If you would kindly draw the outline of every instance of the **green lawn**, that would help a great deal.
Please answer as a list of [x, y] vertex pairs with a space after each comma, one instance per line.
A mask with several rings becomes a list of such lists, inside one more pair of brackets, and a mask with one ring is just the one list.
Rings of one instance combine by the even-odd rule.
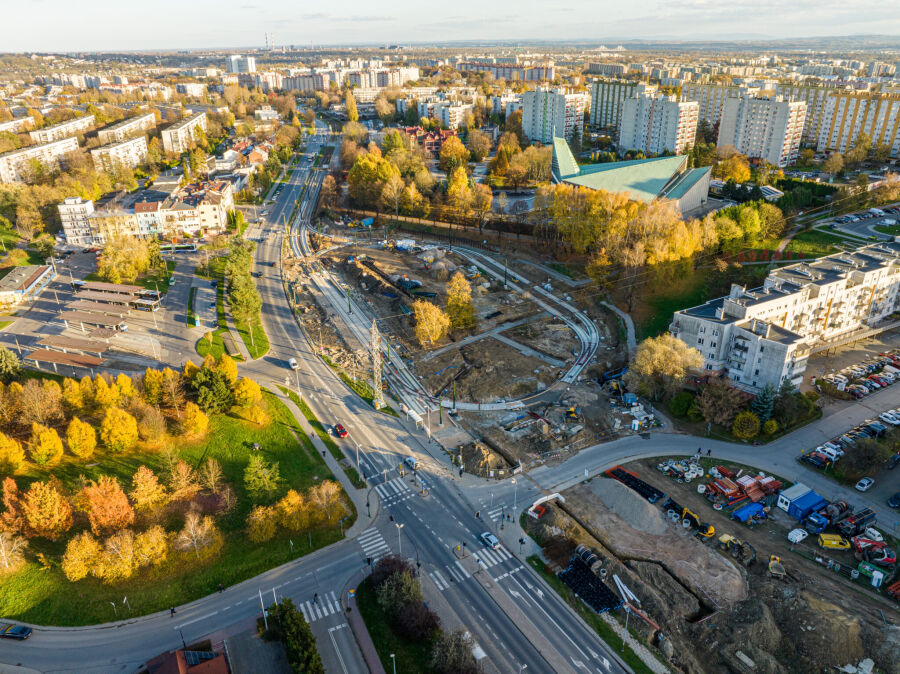
[[[205, 563], [194, 564], [192, 557], [173, 553], [168, 562], [150, 572], [145, 571], [126, 582], [110, 586], [90, 578], [71, 584], [60, 570], [59, 561], [66, 545], [32, 538], [30, 560], [38, 553], [45, 554], [50, 567], [45, 570], [35, 561], [28, 561], [26, 568], [0, 583], [0, 615], [10, 619], [46, 625], [85, 625], [154, 612], [191, 601], [215, 591], [219, 583], [229, 586], [341, 539], [339, 527], [319, 528], [305, 534], [280, 534], [264, 545], [253, 544], [244, 535], [244, 523], [252, 505], [243, 489], [242, 475], [254, 443], [260, 443], [263, 456], [279, 464], [285, 492], [288, 488], [305, 489], [324, 479], [334, 479], [332, 474], [288, 410], [273, 394], [265, 393], [272, 421], [267, 427], [258, 427], [233, 417], [221, 415], [213, 418], [205, 441], [178, 449], [180, 457], [197, 467], [208, 457], [215, 457], [222, 466], [225, 478], [235, 490], [238, 500], [232, 513], [218, 517], [217, 522], [225, 537], [225, 546], [219, 556]], [[100, 454], [86, 465], [70, 457], [52, 471], [70, 490], [75, 490], [81, 475], [91, 480], [110, 473], [126, 483], [139, 465], [146, 465], [159, 472], [163, 465], [163, 456], [155, 451], [119, 456]], [[29, 480], [45, 476], [36, 472], [16, 479], [21, 488]], [[180, 527], [178, 515], [174, 515], [165, 524], [168, 531]], [[348, 499], [351, 515], [345, 529], [355, 520], [356, 513]], [[116, 602], [117, 616], [109, 602]], [[123, 597], [128, 597], [128, 606], [123, 605]], [[293, 552], [289, 540], [293, 539]]]
[[[434, 671], [428, 665], [431, 658], [432, 641], [415, 641], [398, 636], [391, 628], [387, 617], [377, 601], [374, 589], [367, 577], [356, 589], [357, 605], [386, 672], [392, 672], [396, 663], [396, 672], [429, 672]], [[391, 654], [395, 655], [395, 663], [392, 661]]]
[[900, 235], [900, 225], [876, 225], [874, 228], [876, 231], [892, 235]]
[[187, 323], [188, 327], [195, 327], [197, 324], [197, 318], [194, 312], [193, 306], [194, 302], [195, 288], [192, 287], [189, 291], [188, 301], [187, 308]]
[[[169, 286], [169, 280], [176, 266], [176, 261], [166, 260], [166, 271], [155, 270], [140, 276], [132, 282], [128, 282], [128, 284], [138, 285], [148, 290], [156, 290], [164, 294], [168, 292]], [[84, 277], [84, 281], [106, 281], [97, 272], [93, 272]]]
[[840, 236], [831, 233], [813, 229], [797, 233], [785, 249], [795, 254], [800, 253], [807, 257], [819, 257], [838, 252], [848, 246], [853, 247], [857, 246], [863, 241]]
[[3, 330], [14, 322], [14, 320], [0, 320], [0, 330]]
[[637, 334], [638, 339], [659, 335], [667, 330], [675, 311], [701, 304], [706, 298], [705, 280], [703, 273], [693, 273], [675, 281], [672, 285], [658, 291], [650, 290], [640, 301], [641, 306], [637, 318], [636, 322]]
[[252, 339], [245, 323], [239, 322], [235, 319], [235, 326], [249, 353], [252, 359], [257, 359], [264, 355], [268, 352], [270, 345], [266, 332], [259, 319], [252, 326]]

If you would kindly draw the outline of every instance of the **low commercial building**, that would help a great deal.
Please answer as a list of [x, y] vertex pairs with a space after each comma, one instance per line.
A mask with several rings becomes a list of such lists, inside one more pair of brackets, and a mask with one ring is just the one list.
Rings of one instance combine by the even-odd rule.
[[76, 138], [69, 137], [40, 145], [36, 145], [0, 154], [0, 182], [5, 183], [26, 181], [31, 171], [33, 161], [38, 161], [44, 166], [51, 169], [58, 167], [61, 159], [65, 155], [78, 149], [78, 142]]
[[45, 144], [82, 134], [90, 129], [94, 123], [94, 117], [92, 114], [56, 124], [29, 132], [32, 142]]
[[181, 153], [189, 149], [194, 145], [198, 129], [205, 132], [207, 128], [207, 119], [204, 111], [190, 116], [162, 130], [161, 135], [164, 150], [168, 152]]
[[879, 329], [900, 307], [900, 242], [883, 242], [771, 271], [761, 287], [749, 290], [735, 283], [728, 295], [675, 313], [669, 328], [670, 333], [701, 352], [706, 373], [728, 376], [738, 387], [757, 392], [767, 384], [777, 388], [787, 381], [801, 383], [810, 353], [823, 350]]
[[579, 165], [565, 140], [561, 138], [554, 138], [551, 174], [553, 183], [567, 183], [575, 186], [626, 194], [635, 201], [649, 202], [659, 199], [671, 199], [682, 214], [700, 207], [707, 202], [709, 189], [710, 167], [689, 169], [687, 156], [677, 156], [587, 165]]
[[49, 265], [30, 265], [9, 268], [8, 273], [0, 279], [0, 308], [9, 309], [27, 301], [33, 301], [43, 289], [56, 275], [54, 268]]
[[133, 168], [145, 162], [148, 154], [147, 142], [144, 135], [92, 149], [91, 155], [97, 170], [112, 170], [117, 163]]
[[152, 112], [125, 119], [98, 131], [98, 137], [102, 145], [120, 142], [129, 138], [140, 135], [156, 127], [156, 115]]

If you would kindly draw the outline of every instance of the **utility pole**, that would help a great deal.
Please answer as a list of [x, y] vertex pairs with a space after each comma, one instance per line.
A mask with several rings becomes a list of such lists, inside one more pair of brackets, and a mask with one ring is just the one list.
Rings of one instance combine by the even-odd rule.
[[373, 405], [376, 409], [380, 409], [385, 406], [385, 403], [382, 390], [382, 366], [381, 337], [376, 320], [373, 318], [371, 330], [371, 351], [373, 374]]

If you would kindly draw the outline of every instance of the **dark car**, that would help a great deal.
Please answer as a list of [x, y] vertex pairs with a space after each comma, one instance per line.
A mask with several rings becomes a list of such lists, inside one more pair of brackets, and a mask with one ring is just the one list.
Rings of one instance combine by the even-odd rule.
[[32, 628], [25, 626], [8, 623], [0, 623], [0, 637], [19, 640], [27, 639], [32, 634]]
[[888, 469], [893, 469], [900, 465], [900, 451], [891, 456], [887, 463]]
[[346, 428], [341, 424], [336, 424], [334, 427], [335, 436], [336, 435], [341, 438], [345, 438], [348, 436], [348, 432]]
[[890, 507], [896, 509], [900, 509], [900, 492], [898, 492], [888, 498], [887, 503]]

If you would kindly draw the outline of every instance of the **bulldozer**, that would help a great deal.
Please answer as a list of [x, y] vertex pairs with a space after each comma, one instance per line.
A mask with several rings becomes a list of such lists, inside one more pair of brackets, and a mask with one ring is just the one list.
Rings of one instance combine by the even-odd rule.
[[718, 538], [718, 545], [719, 549], [730, 554], [733, 558], [744, 566], [748, 567], [755, 562], [757, 554], [754, 547], [749, 543], [740, 540], [728, 534], [724, 534]]

